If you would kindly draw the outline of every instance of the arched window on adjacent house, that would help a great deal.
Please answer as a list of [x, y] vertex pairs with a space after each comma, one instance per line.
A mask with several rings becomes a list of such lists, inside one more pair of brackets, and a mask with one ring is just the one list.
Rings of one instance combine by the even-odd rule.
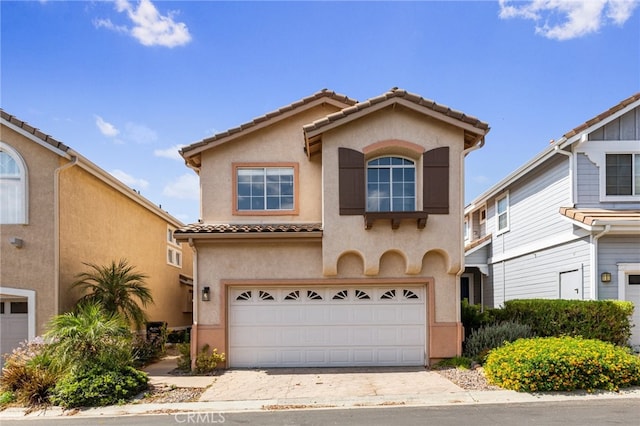
[[26, 166], [21, 156], [12, 148], [4, 143], [0, 142], [0, 224], [27, 224], [27, 173]]

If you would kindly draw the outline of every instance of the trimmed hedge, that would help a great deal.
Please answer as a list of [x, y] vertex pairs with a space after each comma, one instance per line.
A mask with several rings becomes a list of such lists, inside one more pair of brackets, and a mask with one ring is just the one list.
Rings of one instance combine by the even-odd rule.
[[593, 339], [566, 337], [554, 337], [523, 339], [505, 345], [490, 352], [484, 366], [484, 371], [489, 382], [507, 389], [529, 392], [544, 391], [568, 391], [579, 389], [590, 391], [601, 389], [616, 391], [623, 387], [640, 385], [640, 357], [633, 355], [629, 349]]
[[609, 300], [599, 301], [536, 299], [521, 299], [504, 302], [504, 314], [508, 320], [531, 326], [534, 335], [542, 337], [559, 336], [580, 336], [586, 339], [596, 339], [623, 346], [628, 344], [631, 333], [630, 317], [633, 312], [633, 303], [624, 301], [613, 301]]

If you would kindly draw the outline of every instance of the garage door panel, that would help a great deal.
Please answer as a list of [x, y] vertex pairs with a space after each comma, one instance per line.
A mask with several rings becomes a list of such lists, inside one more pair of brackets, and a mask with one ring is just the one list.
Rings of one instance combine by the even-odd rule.
[[[338, 289], [318, 289], [292, 288], [272, 289], [260, 293], [259, 289], [241, 289], [231, 294], [229, 305], [229, 362], [232, 367], [340, 366], [395, 365], [424, 365], [426, 341], [426, 306], [423, 287], [412, 287], [408, 290], [366, 287], [350, 288], [346, 287]], [[241, 294], [244, 298], [232, 297]], [[413, 297], [404, 297], [405, 293]]]

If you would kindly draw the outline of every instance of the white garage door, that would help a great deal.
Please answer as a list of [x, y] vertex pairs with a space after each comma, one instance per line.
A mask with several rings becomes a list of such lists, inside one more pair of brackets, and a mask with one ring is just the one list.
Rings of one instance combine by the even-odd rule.
[[0, 302], [0, 365], [4, 365], [4, 359], [1, 354], [9, 353], [22, 342], [28, 339], [28, 324], [27, 301]]
[[322, 366], [410, 366], [425, 365], [426, 331], [426, 300], [424, 287], [360, 287], [329, 288], [307, 287], [291, 288], [233, 288], [229, 295], [229, 342], [228, 359], [231, 367], [299, 367]]

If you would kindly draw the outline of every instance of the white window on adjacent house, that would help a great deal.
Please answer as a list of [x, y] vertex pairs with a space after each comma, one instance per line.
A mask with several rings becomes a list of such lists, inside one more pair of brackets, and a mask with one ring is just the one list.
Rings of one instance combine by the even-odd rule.
[[496, 223], [497, 233], [505, 232], [509, 230], [509, 197], [508, 193], [502, 196], [496, 200]]
[[406, 158], [396, 157], [382, 157], [371, 160], [367, 163], [367, 211], [372, 212], [379, 212], [416, 211], [416, 171], [415, 162]]
[[640, 195], [640, 154], [606, 154], [606, 161], [605, 194], [608, 196], [635, 196]]
[[464, 238], [465, 242], [468, 242], [470, 239], [470, 230], [469, 219], [467, 218], [465, 218], [464, 225]]
[[176, 230], [169, 225], [167, 228], [167, 263], [177, 267], [182, 267], [181, 245], [175, 240], [173, 233]]
[[0, 223], [5, 224], [27, 224], [27, 179], [26, 166], [20, 155], [14, 150], [4, 143], [0, 142]]
[[480, 224], [484, 224], [486, 221], [486, 215], [487, 211], [486, 207], [482, 207], [480, 210], [479, 215], [479, 222]]

